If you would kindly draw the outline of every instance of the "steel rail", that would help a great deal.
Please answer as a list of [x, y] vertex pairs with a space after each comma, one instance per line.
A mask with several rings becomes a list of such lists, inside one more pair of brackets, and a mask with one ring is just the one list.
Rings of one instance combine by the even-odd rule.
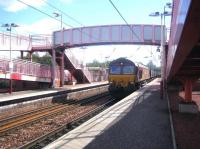
[[6, 118], [1, 118], [0, 121], [0, 127], [1, 127], [7, 123], [17, 121], [15, 120], [24, 118], [29, 115], [38, 113], [40, 111], [47, 110], [51, 108], [56, 108], [57, 106], [61, 106], [59, 105], [50, 105], [50, 106], [39, 108], [26, 112], [21, 114], [22, 113], [19, 114], [10, 116]]
[[45, 108], [41, 111], [38, 111], [34, 110], [34, 112], [30, 112], [23, 115], [18, 116], [20, 117], [11, 118], [10, 121], [5, 121], [1, 124], [0, 125], [0, 136], [2, 136], [5, 134], [18, 128], [20, 128], [26, 125], [30, 125], [34, 123], [44, 119], [50, 117], [54, 116], [72, 109], [76, 106], [84, 104], [87, 104], [94, 101], [94, 100], [98, 100], [98, 98], [102, 97], [107, 95], [107, 91], [106, 93], [92, 97], [76, 101], [75, 99], [70, 105], [68, 104], [64, 104], [50, 107], [50, 110], [49, 108]]
[[79, 125], [93, 116], [99, 113], [103, 110], [107, 108], [107, 106], [117, 100], [112, 97], [109, 97], [108, 99], [109, 101], [90, 111], [85, 114], [80, 116], [72, 121], [65, 124], [61, 126], [55, 130], [52, 131], [39, 137], [32, 141], [24, 145], [19, 147], [19, 149], [23, 149], [38, 148], [44, 147], [45, 145], [66, 133], [73, 129], [77, 126]]
[[62, 106], [57, 109], [51, 109], [48, 111], [44, 111], [40, 112], [36, 115], [33, 116], [31, 115], [26, 116], [24, 120], [23, 118], [18, 120], [17, 120], [13, 122], [7, 123], [1, 126], [0, 129], [0, 136], [2, 136], [11, 131], [15, 130], [15, 129], [24, 127], [26, 125], [30, 125], [36, 122], [46, 118], [54, 116], [60, 113], [64, 112], [64, 110], [67, 110], [74, 107], [74, 105], [64, 105], [66, 106]]

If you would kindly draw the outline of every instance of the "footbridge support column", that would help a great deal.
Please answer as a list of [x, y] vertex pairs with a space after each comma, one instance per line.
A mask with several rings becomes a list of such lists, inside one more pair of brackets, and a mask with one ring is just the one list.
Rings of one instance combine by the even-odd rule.
[[22, 60], [24, 56], [23, 55], [24, 52], [22, 51], [20, 51], [21, 55], [20, 57]]
[[185, 97], [185, 101], [188, 102], [192, 102], [192, 80], [188, 78], [184, 81]]
[[55, 50], [56, 49], [52, 48], [52, 60], [51, 58], [52, 62], [52, 68], [51, 73], [52, 71], [51, 75], [52, 73], [51, 78], [51, 79], [52, 83], [51, 81], [52, 85], [52, 88], [55, 88], [56, 84], [55, 85], [56, 81], [56, 59]]
[[186, 77], [181, 77], [180, 81], [181, 81], [184, 88], [184, 100], [182, 101], [187, 102], [192, 102], [192, 93], [193, 85], [196, 81], [198, 79], [194, 77], [184, 76]]
[[198, 108], [197, 104], [193, 101], [192, 100], [192, 91], [193, 85], [196, 80], [195, 78], [189, 77], [185, 77], [181, 79], [182, 84], [183, 82], [184, 90], [184, 100], [179, 102], [179, 112], [184, 113], [198, 113]]
[[64, 53], [65, 55], [64, 51], [64, 49], [61, 54], [60, 61], [60, 86], [63, 87], [64, 85]]
[[29, 59], [32, 63], [32, 56], [33, 52], [31, 50], [29, 53]]

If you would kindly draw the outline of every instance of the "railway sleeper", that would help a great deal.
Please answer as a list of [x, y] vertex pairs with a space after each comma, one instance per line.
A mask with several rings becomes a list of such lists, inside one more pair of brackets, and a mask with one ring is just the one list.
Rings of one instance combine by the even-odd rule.
[[[34, 146], [36, 146], [37, 143], [37, 146], [40, 146], [39, 144], [41, 144], [38, 142], [43, 142], [43, 144], [47, 144], [51, 142], [52, 139], [53, 141], [59, 137], [60, 137], [60, 134], [65, 134], [73, 129], [79, 125], [86, 121], [91, 117], [95, 115], [100, 112], [108, 106], [104, 105], [94, 110], [89, 112], [82, 116], [78, 118], [71, 122], [67, 123], [67, 124], [62, 126], [58, 129], [51, 132], [42, 136], [41, 137], [36, 139], [31, 142], [30, 142], [20, 148], [35, 148], [33, 149], [38, 148]], [[91, 113], [92, 112], [92, 115]], [[40, 148], [42, 147], [39, 147]]]

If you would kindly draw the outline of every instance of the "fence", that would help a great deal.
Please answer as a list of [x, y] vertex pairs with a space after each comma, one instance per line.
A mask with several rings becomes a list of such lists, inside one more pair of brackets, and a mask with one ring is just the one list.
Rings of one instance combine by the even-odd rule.
[[[13, 73], [19, 73], [19, 74], [31, 76], [43, 78], [51, 78], [51, 66], [41, 64], [28, 61], [19, 59], [13, 59]], [[2, 72], [9, 73], [9, 65], [10, 59], [0, 58], [0, 71]], [[60, 74], [58, 66], [56, 69], [56, 78], [59, 78]]]

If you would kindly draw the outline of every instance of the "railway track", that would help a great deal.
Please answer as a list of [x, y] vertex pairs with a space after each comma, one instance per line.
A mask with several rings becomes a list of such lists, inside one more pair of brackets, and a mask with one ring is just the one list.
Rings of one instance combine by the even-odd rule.
[[[61, 104], [51, 105], [47, 107], [44, 108], [40, 108], [32, 111], [27, 112], [23, 114], [16, 115], [5, 119], [1, 119], [0, 122], [0, 136], [2, 136], [9, 132], [18, 128], [24, 127], [26, 125], [31, 125], [31, 124], [46, 118], [54, 116], [63, 112], [66, 112], [71, 109], [77, 107], [77, 104], [85, 104], [92, 101], [93, 100], [95, 100], [95, 98], [88, 98], [86, 99], [77, 101], [75, 100], [70, 102], [70, 106], [69, 104]], [[96, 98], [105, 96], [107, 93], [104, 94], [96, 96]]]
[[[25, 127], [25, 128], [29, 126], [30, 128], [33, 125], [45, 120], [52, 119], [57, 116], [59, 115], [66, 114], [71, 112], [72, 114], [75, 113], [71, 111], [76, 110], [83, 108], [84, 109], [83, 107], [89, 107], [90, 103], [92, 105], [96, 102], [102, 98], [109, 100], [112, 98], [107, 94], [109, 93], [104, 93], [106, 94], [95, 96], [97, 97], [89, 98], [69, 104], [58, 104], [53, 106], [45, 107], [47, 108], [42, 108], [22, 114], [5, 119], [1, 119], [0, 122], [0, 137], [3, 138], [6, 136], [12, 136], [13, 132], [16, 136], [16, 131], [14, 130], [18, 130], [21, 128]], [[64, 129], [67, 125], [67, 131], [70, 127], [74, 127], [71, 125], [74, 120], [74, 117], [73, 120], [71, 119], [69, 120], [64, 124], [56, 126], [58, 127], [52, 131], [49, 132], [44, 135], [40, 135], [39, 139], [33, 141], [37, 143], [36, 144], [42, 140], [44, 140], [50, 136], [54, 136], [58, 133], [63, 132]], [[27, 145], [29, 149], [29, 147], [35, 145], [35, 143], [31, 143], [31, 142]], [[80, 119], [78, 118], [82, 117], [80, 113], [75, 119]], [[22, 148], [27, 147], [20, 144]], [[73, 116], [68, 115], [69, 117], [73, 117]], [[1, 143], [1, 138], [0, 140], [0, 145]], [[95, 108], [92, 108], [90, 111]], [[98, 109], [102, 109], [102, 106], [101, 108]]]
[[9, 122], [14, 121], [20, 118], [25, 117], [30, 114], [31, 115], [33, 113], [37, 113], [38, 111], [47, 110], [51, 108], [54, 108], [58, 106], [59, 105], [51, 105], [46, 107], [35, 109], [36, 110], [31, 110], [22, 114], [12, 115], [6, 118], [0, 118], [0, 127], [5, 124]]
[[99, 113], [103, 110], [109, 106], [107, 105], [111, 105], [115, 103], [116, 99], [109, 97], [109, 101], [101, 105], [96, 108], [91, 110], [83, 115], [81, 115], [75, 119], [57, 128], [57, 129], [50, 132], [24, 145], [19, 147], [21, 149], [27, 148], [28, 149], [34, 149], [41, 148], [45, 146], [51, 142], [52, 142], [63, 135], [72, 130], [81, 124], [89, 119], [95, 115]]
[[31, 124], [36, 122], [42, 119], [50, 117], [65, 111], [65, 110], [69, 110], [75, 106], [71, 105], [55, 105], [57, 106], [48, 107], [44, 109], [36, 111], [30, 112], [17, 116], [10, 118], [7, 120], [0, 121], [0, 136], [2, 136], [9, 132], [18, 128], [24, 127], [26, 125], [31, 125]]

